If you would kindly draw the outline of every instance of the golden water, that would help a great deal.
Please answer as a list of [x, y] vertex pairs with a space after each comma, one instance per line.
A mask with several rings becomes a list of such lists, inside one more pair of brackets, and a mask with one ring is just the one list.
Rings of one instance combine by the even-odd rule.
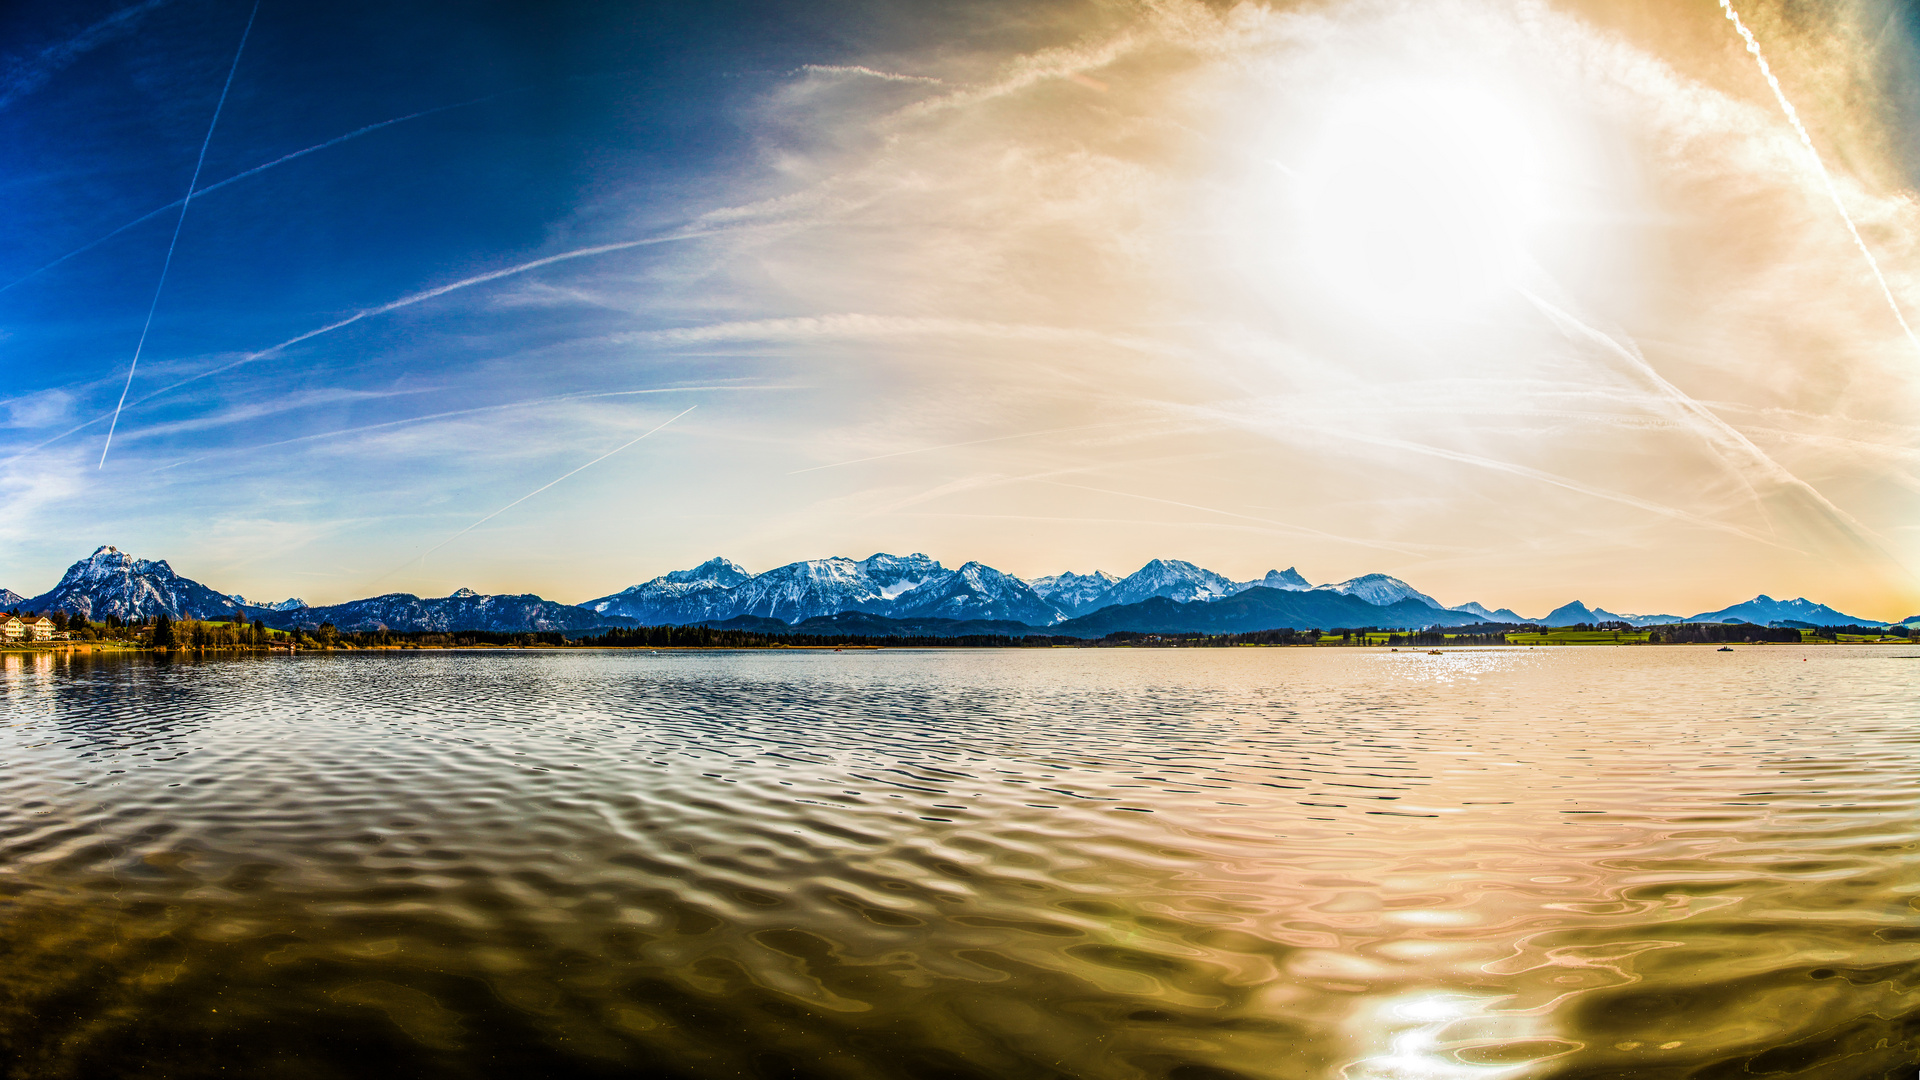
[[0, 1054], [6, 1076], [1244, 1078], [1913, 1077], [1920, 1044], [1920, 648], [1777, 647], [1415, 651], [1353, 649], [904, 651], [829, 653], [424, 653], [187, 661], [0, 656]]

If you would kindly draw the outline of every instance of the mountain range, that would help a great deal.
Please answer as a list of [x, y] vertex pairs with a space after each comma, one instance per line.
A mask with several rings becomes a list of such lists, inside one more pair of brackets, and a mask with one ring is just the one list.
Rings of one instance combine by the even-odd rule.
[[296, 598], [260, 604], [180, 576], [164, 561], [139, 560], [108, 545], [72, 565], [53, 589], [31, 598], [0, 588], [0, 610], [69, 611], [100, 621], [110, 614], [128, 622], [163, 614], [173, 618], [228, 619], [238, 614], [282, 629], [331, 623], [341, 630], [563, 632], [638, 625], [699, 624], [814, 632], [884, 634], [1051, 634], [1098, 637], [1116, 631], [1209, 633], [1368, 626], [1405, 629], [1493, 622], [1562, 625], [1618, 621], [1644, 626], [1683, 621], [1813, 625], [1884, 625], [1802, 599], [1778, 601], [1766, 596], [1684, 619], [1673, 615], [1620, 615], [1575, 601], [1536, 621], [1474, 602], [1450, 608], [1398, 578], [1377, 573], [1314, 586], [1293, 567], [1241, 582], [1182, 560], [1154, 559], [1129, 576], [1072, 572], [1025, 580], [975, 561], [951, 569], [924, 554], [803, 560], [757, 574], [719, 557], [574, 606], [531, 595], [483, 595], [466, 588], [439, 599], [396, 593], [315, 608]]

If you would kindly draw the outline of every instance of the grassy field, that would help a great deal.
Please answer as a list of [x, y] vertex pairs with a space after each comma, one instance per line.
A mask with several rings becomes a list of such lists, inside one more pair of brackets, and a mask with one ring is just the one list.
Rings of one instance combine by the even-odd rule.
[[135, 643], [123, 641], [101, 640], [89, 642], [83, 641], [15, 642], [0, 644], [0, 651], [21, 653], [32, 652], [82, 651], [123, 651], [136, 650], [141, 647]]
[[1609, 645], [1645, 643], [1649, 637], [1649, 631], [1585, 630], [1559, 629], [1550, 628], [1542, 634], [1513, 633], [1507, 635], [1508, 643], [1518, 645]]

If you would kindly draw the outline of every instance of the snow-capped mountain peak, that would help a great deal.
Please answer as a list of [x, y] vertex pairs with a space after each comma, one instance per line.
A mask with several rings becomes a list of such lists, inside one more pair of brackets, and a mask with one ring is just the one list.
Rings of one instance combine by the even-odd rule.
[[753, 575], [731, 559], [723, 557], [714, 557], [691, 569], [673, 571], [654, 579], [647, 584], [716, 584], [722, 587], [730, 587], [751, 579]]
[[882, 553], [876, 553], [858, 564], [863, 574], [873, 583], [882, 598], [892, 600], [944, 573], [945, 569], [939, 562], [922, 553], [916, 553], [903, 557]]
[[1034, 579], [1028, 583], [1035, 593], [1071, 616], [1086, 613], [1105, 605], [1105, 598], [1121, 580], [1118, 576], [1102, 570], [1096, 570], [1087, 574], [1069, 572]]
[[100, 620], [110, 613], [129, 622], [163, 614], [171, 618], [224, 618], [239, 606], [233, 599], [176, 574], [165, 560], [138, 560], [108, 544], [69, 567], [58, 584], [50, 591], [25, 602], [34, 611], [62, 610]]
[[1353, 596], [1379, 606], [1386, 606], [1410, 598], [1439, 610], [1447, 610], [1438, 601], [1414, 588], [1404, 581], [1386, 574], [1371, 573], [1333, 584], [1319, 585], [1317, 589], [1341, 593]]
[[894, 617], [1015, 620], [1033, 625], [1046, 625], [1066, 617], [1059, 609], [1037, 593], [1024, 581], [979, 562], [968, 562], [957, 570], [939, 575], [900, 595], [886, 613]]
[[279, 612], [296, 610], [308, 606], [305, 601], [299, 598], [289, 598], [285, 600], [276, 602], [257, 602], [249, 600], [240, 594], [228, 594], [228, 597], [243, 607]]
[[729, 558], [714, 557], [691, 569], [673, 571], [609, 596], [587, 601], [580, 605], [601, 614], [636, 617], [644, 620], [662, 610], [697, 602], [691, 598], [721, 593], [752, 580], [754, 575]]
[[1198, 600], [1212, 600], [1242, 591], [1243, 587], [1219, 574], [1182, 560], [1154, 559], [1115, 585], [1103, 602], [1103, 606], [1137, 603], [1153, 597], [1163, 596], [1182, 603]]

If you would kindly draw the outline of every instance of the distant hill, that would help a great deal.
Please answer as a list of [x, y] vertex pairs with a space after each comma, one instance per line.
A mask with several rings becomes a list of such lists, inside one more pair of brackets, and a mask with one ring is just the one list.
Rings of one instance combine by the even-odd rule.
[[26, 603], [28, 598], [4, 588], [0, 588], [0, 609], [10, 610]]
[[1548, 626], [1567, 626], [1608, 622], [1623, 622], [1636, 626], [1653, 626], [1687, 621], [1680, 617], [1669, 615], [1640, 615], [1615, 613], [1602, 608], [1589, 608], [1583, 602], [1575, 601], [1552, 611], [1538, 622]]
[[959, 620], [935, 618], [915, 619], [898, 619], [861, 612], [844, 612], [833, 615], [818, 616], [793, 624], [750, 616], [744, 616], [722, 622], [705, 624], [717, 629], [731, 629], [772, 634], [806, 634], [878, 637], [948, 637], [986, 635], [1022, 637], [1054, 634], [1052, 627], [1038, 627], [1016, 621], [1000, 620]]
[[1258, 586], [1219, 600], [1183, 604], [1161, 597], [1135, 604], [1114, 606], [1049, 627], [1046, 632], [1096, 638], [1116, 631], [1238, 633], [1267, 629], [1329, 629], [1337, 627], [1419, 628], [1437, 625], [1463, 625], [1481, 621], [1477, 616], [1435, 608], [1414, 599], [1403, 599], [1387, 605], [1377, 605], [1353, 595], [1316, 589], [1307, 591], [1279, 590]]
[[1110, 606], [1088, 616], [1044, 626], [1001, 620], [898, 619], [859, 611], [811, 618], [795, 624], [746, 616], [702, 625], [766, 633], [839, 634], [874, 636], [1046, 635], [1095, 639], [1120, 631], [1147, 633], [1241, 633], [1271, 629], [1303, 629], [1368, 626], [1409, 630], [1436, 625], [1472, 625], [1481, 620], [1466, 613], [1440, 611], [1410, 599], [1382, 607], [1342, 593], [1273, 589], [1257, 586], [1220, 599], [1183, 603], [1161, 596], [1134, 604]]
[[1495, 623], [1525, 623], [1530, 622], [1508, 608], [1490, 610], [1477, 602], [1471, 602], [1448, 609], [1454, 611], [1474, 614], [1485, 620]]
[[316, 608], [304, 607], [288, 610], [253, 609], [248, 612], [250, 618], [284, 630], [330, 623], [342, 631], [444, 632], [462, 630], [481, 630], [502, 632], [569, 631], [636, 624], [630, 619], [606, 616], [582, 607], [545, 600], [533, 594], [484, 595], [463, 588], [446, 597], [427, 599], [400, 593]]

